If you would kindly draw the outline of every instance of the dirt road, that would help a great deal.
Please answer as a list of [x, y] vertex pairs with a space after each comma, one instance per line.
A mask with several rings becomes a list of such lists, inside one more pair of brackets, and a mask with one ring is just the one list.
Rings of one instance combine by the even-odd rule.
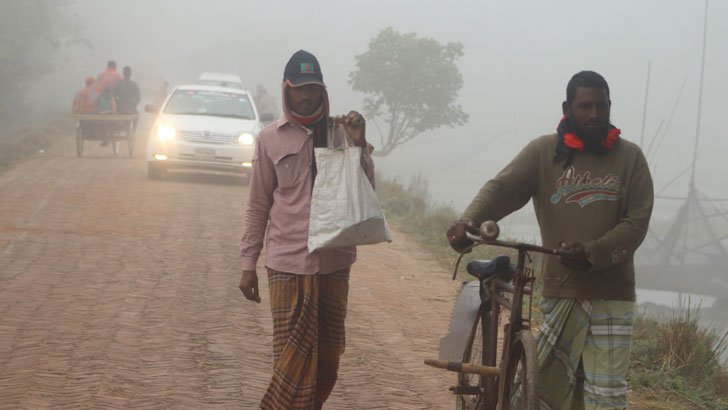
[[[271, 323], [265, 276], [261, 276], [262, 304], [244, 301], [237, 287], [240, 272], [236, 246], [242, 231], [247, 188], [237, 176], [173, 174], [163, 181], [148, 181], [141, 142], [136, 157], [112, 159], [110, 149], [87, 143], [87, 157], [76, 159], [72, 140], [58, 142], [53, 150], [0, 174], [0, 408], [17, 409], [62, 408], [240, 408], [255, 409], [269, 380], [271, 364]], [[339, 380], [327, 407], [333, 409], [450, 409], [454, 401], [447, 390], [455, 375], [423, 366], [423, 358], [436, 357], [438, 338], [445, 333], [456, 286], [431, 258], [403, 235], [395, 234], [395, 243], [361, 248], [360, 259], [352, 271], [349, 313], [347, 319], [347, 347]]]

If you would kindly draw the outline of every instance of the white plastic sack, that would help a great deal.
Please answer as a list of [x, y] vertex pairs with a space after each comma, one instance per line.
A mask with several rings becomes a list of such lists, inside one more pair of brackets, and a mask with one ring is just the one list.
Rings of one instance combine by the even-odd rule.
[[312, 193], [308, 245], [309, 252], [324, 248], [335, 248], [378, 243], [391, 240], [384, 215], [375, 192], [360, 163], [361, 148], [353, 146], [338, 148], [314, 148], [317, 168], [317, 172]]

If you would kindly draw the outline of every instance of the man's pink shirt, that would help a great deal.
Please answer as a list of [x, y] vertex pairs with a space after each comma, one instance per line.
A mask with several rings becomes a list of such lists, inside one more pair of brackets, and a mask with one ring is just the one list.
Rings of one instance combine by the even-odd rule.
[[[299, 274], [328, 274], [350, 266], [357, 260], [355, 247], [317, 251], [309, 254], [307, 247], [312, 186], [311, 168], [313, 149], [311, 137], [306, 129], [291, 122], [285, 116], [265, 128], [258, 136], [253, 161], [253, 171], [250, 182], [249, 199], [245, 217], [245, 229], [240, 245], [243, 270], [255, 270], [265, 237], [266, 253], [265, 266], [278, 271]], [[374, 166], [371, 156], [372, 146], [362, 149], [361, 166], [374, 187]], [[347, 136], [343, 126], [335, 125], [333, 131], [334, 146], [339, 146], [345, 137], [351, 146], [354, 142]]]

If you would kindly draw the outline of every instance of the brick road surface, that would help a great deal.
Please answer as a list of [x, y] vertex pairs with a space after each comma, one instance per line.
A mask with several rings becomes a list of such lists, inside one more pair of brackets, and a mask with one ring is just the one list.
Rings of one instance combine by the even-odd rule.
[[[110, 149], [87, 143], [85, 158], [78, 159], [70, 139], [58, 141], [54, 149], [0, 174], [0, 409], [150, 408], [197, 409], [256, 409], [271, 374], [272, 354], [270, 345], [272, 329], [265, 276], [261, 271], [261, 305], [245, 301], [237, 288], [239, 277], [238, 241], [242, 231], [247, 187], [238, 176], [179, 173], [160, 181], [148, 181], [141, 143], [135, 158], [112, 158]], [[455, 374], [426, 367], [422, 359], [437, 357], [438, 339], [445, 333], [456, 286], [430, 256], [397, 232], [393, 243], [360, 248], [359, 262], [353, 266], [347, 327], [347, 346], [338, 383], [326, 407], [333, 409], [450, 409], [454, 401], [447, 390]]]

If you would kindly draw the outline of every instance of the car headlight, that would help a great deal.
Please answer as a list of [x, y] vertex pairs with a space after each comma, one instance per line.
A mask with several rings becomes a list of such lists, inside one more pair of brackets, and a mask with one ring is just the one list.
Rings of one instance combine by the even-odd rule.
[[243, 132], [238, 135], [237, 142], [240, 145], [253, 145], [254, 143], [254, 135], [248, 132]]
[[176, 135], [176, 131], [174, 127], [167, 125], [158, 125], [156, 135], [158, 140], [164, 142], [174, 140]]

